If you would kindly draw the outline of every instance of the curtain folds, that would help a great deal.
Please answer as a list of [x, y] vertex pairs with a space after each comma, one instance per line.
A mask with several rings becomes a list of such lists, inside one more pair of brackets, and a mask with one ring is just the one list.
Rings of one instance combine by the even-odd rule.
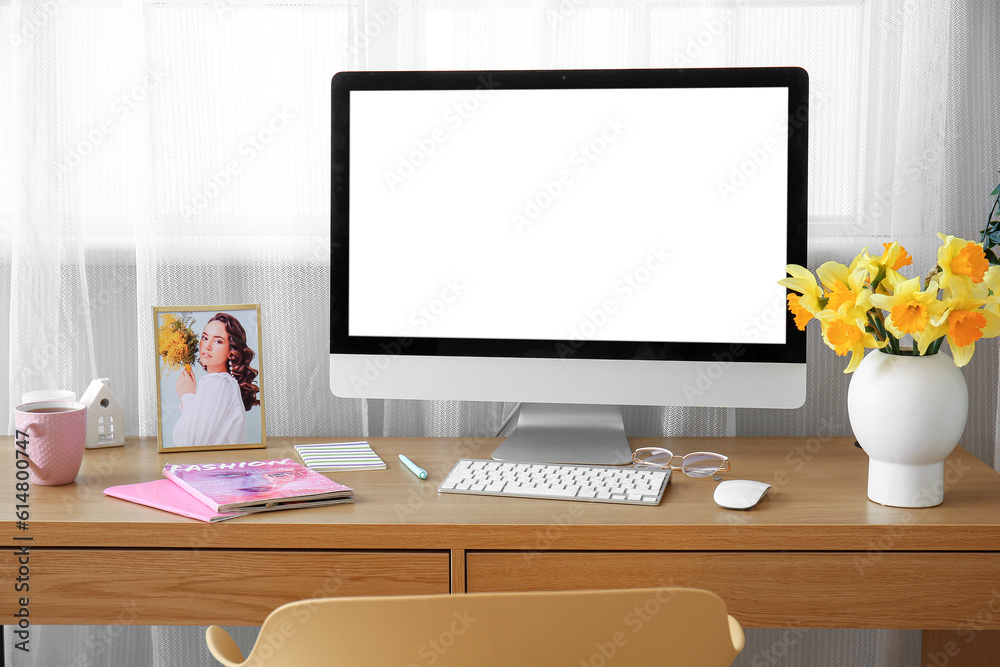
[[[940, 231], [975, 240], [985, 224], [1000, 163], [1000, 5], [969, 0], [719, 1], [496, 0], [486, 3], [458, 0], [165, 0], [0, 0], [0, 123], [14, 131], [1, 133], [0, 204], [0, 303], [9, 312], [9, 326], [0, 333], [0, 399], [13, 406], [25, 391], [52, 387], [82, 392], [94, 377], [108, 377], [125, 408], [127, 435], [156, 435], [152, 306], [261, 303], [267, 435], [365, 435], [367, 411], [362, 401], [334, 398], [328, 389], [329, 215], [329, 79], [341, 69], [675, 67], [799, 64], [811, 71], [810, 267], [851, 258], [864, 247], [899, 239], [921, 267], [933, 261]], [[784, 411], [628, 407], [624, 418], [629, 435], [847, 435], [845, 365], [810, 331], [808, 399], [803, 409]], [[21, 656], [5, 633], [6, 664], [21, 667], [60, 665], [210, 665], [201, 628], [34, 627], [37, 650]], [[919, 663], [919, 631], [749, 630], [747, 648], [736, 665], [907, 665]], [[386, 435], [494, 435], [514, 405], [493, 403], [386, 401], [381, 427]], [[964, 371], [970, 387], [970, 417], [962, 445], [1000, 470], [999, 345], [986, 340]], [[254, 643], [256, 628], [231, 630], [246, 650]]]

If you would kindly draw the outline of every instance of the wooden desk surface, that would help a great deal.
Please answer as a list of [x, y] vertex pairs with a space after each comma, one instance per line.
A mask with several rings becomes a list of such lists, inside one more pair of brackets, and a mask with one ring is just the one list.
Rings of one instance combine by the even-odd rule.
[[[945, 502], [939, 507], [923, 509], [890, 508], [870, 502], [866, 496], [867, 456], [847, 438], [631, 439], [633, 446], [665, 446], [679, 453], [702, 450], [720, 451], [730, 456], [733, 470], [724, 476], [772, 482], [772, 492], [754, 509], [743, 513], [721, 509], [712, 500], [715, 482], [676, 474], [659, 507], [638, 507], [606, 504], [437, 494], [436, 486], [458, 457], [488, 458], [500, 439], [376, 438], [369, 441], [387, 464], [387, 470], [328, 474], [356, 490], [356, 503], [340, 506], [255, 515], [210, 525], [102, 495], [104, 487], [157, 479], [164, 464], [252, 460], [268, 457], [294, 457], [292, 444], [332, 440], [315, 438], [289, 439], [269, 438], [268, 449], [158, 454], [154, 439], [135, 439], [118, 448], [88, 451], [76, 483], [58, 487], [31, 487], [29, 531], [15, 530], [12, 510], [4, 514], [3, 535], [8, 545], [23, 544], [12, 537], [32, 536], [34, 545], [69, 547], [368, 548], [449, 549], [460, 543], [467, 549], [529, 549], [523, 530], [506, 530], [506, 526], [559, 525], [558, 543], [551, 549], [618, 549], [624, 540], [643, 550], [761, 550], [1000, 551], [1000, 475], [960, 447], [947, 461]], [[419, 480], [399, 463], [397, 454], [405, 453], [429, 471], [428, 480]], [[0, 470], [0, 484], [13, 506], [13, 455]], [[9, 453], [13, 445], [9, 437], [2, 441]]]
[[[11, 592], [19, 569], [18, 548], [30, 545], [32, 622], [46, 624], [258, 624], [281, 602], [317, 596], [626, 587], [641, 585], [687, 585], [713, 588], [745, 627], [936, 628], [953, 632], [974, 619], [975, 632], [1000, 628], [1000, 546], [1000, 475], [960, 447], [947, 461], [945, 502], [934, 509], [900, 509], [881, 506], [866, 500], [867, 456], [847, 438], [635, 438], [632, 446], [665, 446], [678, 453], [706, 450], [727, 454], [733, 463], [730, 477], [770, 481], [774, 488], [758, 507], [744, 513], [720, 509], [712, 500], [715, 482], [676, 475], [658, 507], [439, 494], [436, 486], [458, 458], [489, 458], [499, 439], [374, 438], [369, 441], [387, 464], [387, 470], [329, 474], [355, 489], [356, 501], [348, 505], [258, 514], [211, 525], [102, 495], [104, 487], [158, 479], [165, 463], [222, 462], [293, 456], [293, 444], [331, 440], [269, 438], [268, 449], [158, 454], [154, 439], [131, 440], [122, 448], [88, 451], [76, 483], [59, 487], [30, 487], [28, 530], [16, 527], [13, 442], [2, 438], [9, 462], [0, 467], [0, 484], [10, 505], [3, 517], [2, 588]], [[421, 481], [398, 462], [397, 453], [406, 453], [430, 473]], [[19, 603], [10, 594], [0, 599], [0, 614], [16, 613]]]

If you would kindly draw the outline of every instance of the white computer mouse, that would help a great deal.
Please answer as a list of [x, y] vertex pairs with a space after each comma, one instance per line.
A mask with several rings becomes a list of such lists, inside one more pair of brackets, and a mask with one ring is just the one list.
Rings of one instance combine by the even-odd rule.
[[755, 506], [771, 487], [771, 485], [763, 482], [748, 480], [725, 480], [718, 484], [714, 493], [714, 500], [722, 508], [737, 510], [747, 510]]

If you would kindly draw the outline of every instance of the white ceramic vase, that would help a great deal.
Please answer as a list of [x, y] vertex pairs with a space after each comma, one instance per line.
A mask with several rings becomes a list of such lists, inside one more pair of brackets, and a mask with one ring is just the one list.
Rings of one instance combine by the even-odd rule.
[[944, 501], [944, 460], [957, 446], [965, 427], [968, 411], [968, 391], [964, 376], [951, 357], [941, 353], [928, 356], [891, 355], [875, 350], [869, 352], [852, 375], [848, 396], [849, 419], [856, 439], [869, 456], [868, 499], [884, 505], [911, 508], [936, 506]]

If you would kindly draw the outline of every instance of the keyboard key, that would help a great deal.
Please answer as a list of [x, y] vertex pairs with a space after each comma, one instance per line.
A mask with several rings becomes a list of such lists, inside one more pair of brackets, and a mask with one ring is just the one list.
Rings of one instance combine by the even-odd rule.
[[575, 491], [559, 488], [550, 488], [534, 486], [526, 486], [508, 485], [504, 490], [504, 494], [515, 495], [521, 495], [533, 497], [548, 498], [572, 498], [576, 496]]

